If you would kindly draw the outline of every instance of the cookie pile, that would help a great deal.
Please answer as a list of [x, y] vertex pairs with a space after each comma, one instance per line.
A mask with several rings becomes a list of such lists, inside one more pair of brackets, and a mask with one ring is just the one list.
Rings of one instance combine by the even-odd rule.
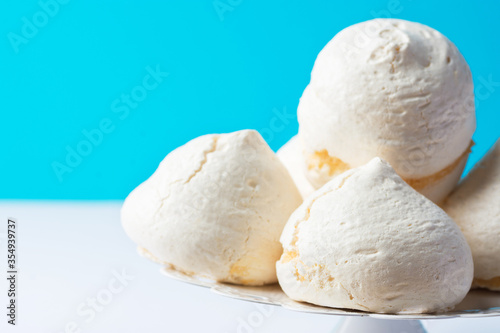
[[375, 19], [349, 27], [338, 33], [319, 54], [298, 108], [299, 133], [275, 154], [256, 130], [244, 130], [232, 133], [207, 135], [194, 139], [168, 154], [154, 174], [127, 197], [122, 208], [122, 224], [129, 237], [151, 257], [184, 273], [223, 282], [246, 285], [260, 285], [278, 282], [289, 298], [324, 306], [383, 313], [423, 313], [449, 311], [463, 299], [472, 285], [500, 291], [500, 144], [457, 186], [469, 154], [475, 129], [474, 93], [470, 69], [457, 48], [439, 32], [422, 24], [394, 19]]

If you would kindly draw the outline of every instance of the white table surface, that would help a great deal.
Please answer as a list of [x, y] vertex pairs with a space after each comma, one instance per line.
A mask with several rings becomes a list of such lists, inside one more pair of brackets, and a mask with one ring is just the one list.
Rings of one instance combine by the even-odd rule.
[[[0, 265], [2, 272], [6, 271], [6, 246], [5, 237], [7, 216], [18, 219], [19, 280], [18, 285], [18, 324], [14, 327], [6, 323], [7, 283], [3, 277], [0, 281], [0, 312], [0, 332], [215, 332], [219, 333], [234, 332], [252, 333], [256, 332], [331, 332], [343, 317], [299, 313], [276, 307], [266, 306], [235, 300], [214, 294], [208, 290], [169, 279], [159, 273], [159, 266], [140, 257], [136, 252], [135, 246], [127, 237], [121, 227], [119, 217], [121, 202], [25, 202], [1, 201], [0, 206]], [[451, 319], [424, 321], [427, 332], [500, 332], [500, 317], [476, 319]], [[114, 276], [125, 271], [129, 279], [121, 283]]]

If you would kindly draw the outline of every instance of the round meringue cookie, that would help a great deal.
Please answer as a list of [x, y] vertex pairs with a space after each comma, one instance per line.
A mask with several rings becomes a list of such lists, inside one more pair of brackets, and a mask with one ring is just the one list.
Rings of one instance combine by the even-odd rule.
[[447, 199], [444, 206], [445, 210], [459, 226], [466, 238], [471, 248], [474, 262], [474, 286], [500, 291], [500, 140], [493, 147], [488, 153], [474, 168]]
[[400, 178], [388, 163], [377, 157], [364, 166], [346, 171], [309, 196], [291, 216], [281, 236], [284, 252], [277, 264], [278, 280], [285, 293], [292, 299], [330, 307], [343, 308], [382, 313], [426, 313], [446, 311], [451, 309], [464, 298], [470, 288], [473, 276], [473, 263], [470, 249], [462, 233], [450, 217], [440, 208], [413, 189]]
[[441, 202], [458, 182], [468, 156], [472, 135], [475, 130], [475, 117], [473, 84], [469, 66], [453, 43], [436, 30], [422, 24], [396, 19], [375, 19], [348, 27], [340, 32], [325, 46], [316, 59], [309, 84], [301, 97], [298, 109], [299, 135], [303, 146], [307, 177], [317, 189], [335, 176], [349, 169], [363, 165], [373, 158], [378, 156], [388, 161], [400, 176], [417, 190], [435, 202]]
[[299, 193], [286, 169], [258, 133], [252, 130], [244, 130], [232, 133], [201, 136], [174, 150], [163, 160], [154, 174], [131, 193], [124, 202], [121, 213], [122, 224], [129, 237], [157, 261], [168, 264], [185, 273], [213, 279], [217, 281], [249, 285], [259, 285], [277, 282], [275, 264], [282, 252], [279, 237], [289, 216], [302, 201]]
[[298, 136], [294, 136], [277, 151], [277, 155], [278, 157], [286, 168], [294, 181], [303, 199], [304, 199], [313, 192], [315, 191], [315, 189], [306, 177], [305, 174], [305, 170], [302, 155], [302, 151]]

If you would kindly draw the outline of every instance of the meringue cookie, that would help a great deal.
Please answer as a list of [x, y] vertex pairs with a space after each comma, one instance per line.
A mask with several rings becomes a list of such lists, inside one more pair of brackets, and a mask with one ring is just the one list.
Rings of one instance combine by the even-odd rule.
[[444, 206], [445, 211], [454, 219], [464, 234], [471, 248], [474, 261], [474, 286], [500, 291], [500, 140], [495, 145], [489, 152], [474, 168], [447, 199]]
[[311, 80], [301, 97], [298, 109], [299, 135], [304, 146], [305, 161], [308, 171], [306, 176], [317, 189], [342, 171], [362, 165], [377, 156], [384, 158], [393, 166], [397, 173], [417, 190], [436, 202], [440, 202], [453, 188], [459, 179], [464, 167], [475, 126], [475, 116], [473, 86], [470, 69], [460, 52], [445, 36], [430, 27], [417, 23], [394, 19], [376, 19], [348, 27], [337, 34], [318, 55], [311, 76]]
[[183, 272], [224, 282], [251, 285], [259, 285], [276, 282], [275, 263], [283, 252], [279, 240], [283, 227], [291, 213], [301, 202], [301, 197], [286, 169], [258, 133], [252, 129], [226, 134], [201, 136], [174, 150], [163, 160], [154, 174], [131, 193], [124, 202], [121, 213], [123, 227], [131, 239], [157, 260], [170, 265]]
[[315, 189], [306, 177], [305, 174], [305, 170], [302, 158], [302, 151], [298, 136], [294, 136], [277, 151], [277, 155], [278, 157], [286, 168], [294, 181], [303, 199], [304, 199], [313, 192], [315, 191]]
[[346, 171], [312, 194], [291, 216], [281, 236], [284, 252], [277, 266], [278, 280], [285, 293], [292, 299], [330, 307], [345, 308], [384, 313], [426, 313], [450, 310], [465, 297], [471, 285], [473, 274], [473, 264], [470, 249], [458, 227], [444, 211], [406, 184], [395, 172], [388, 163], [375, 157], [367, 165]]

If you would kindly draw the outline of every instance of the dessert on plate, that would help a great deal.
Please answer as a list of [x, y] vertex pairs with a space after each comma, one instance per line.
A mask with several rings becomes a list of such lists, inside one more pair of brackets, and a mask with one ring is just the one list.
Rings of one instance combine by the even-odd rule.
[[500, 140], [474, 168], [447, 199], [444, 206], [445, 211], [451, 216], [461, 229], [471, 248], [474, 262], [474, 286], [500, 291]]
[[298, 107], [299, 133], [274, 154], [258, 132], [251, 130], [201, 136], [176, 149], [166, 156], [152, 176], [130, 193], [123, 205], [121, 217], [125, 231], [147, 257], [188, 275], [242, 285], [260, 285], [278, 282], [289, 298], [322, 306], [382, 313], [430, 313], [450, 310], [464, 298], [472, 284], [500, 291], [500, 142], [475, 168], [444, 203], [446, 212], [438, 206], [457, 185], [468, 158], [475, 129], [474, 93], [470, 69], [455, 45], [439, 32], [422, 24], [397, 19], [375, 19], [343, 29], [325, 46], [316, 59], [309, 84], [304, 91]]
[[366, 165], [346, 171], [309, 196], [291, 216], [281, 236], [284, 252], [277, 264], [278, 280], [285, 293], [292, 299], [329, 307], [344, 308], [383, 313], [423, 313], [449, 311], [464, 298], [470, 288], [473, 276], [473, 263], [470, 248], [458, 227], [443, 210], [405, 183], [388, 163], [379, 158], [374, 158]]
[[286, 169], [258, 133], [252, 129], [226, 134], [203, 135], [169, 153], [151, 177], [130, 193], [123, 206], [121, 213], [123, 227], [131, 239], [157, 261], [170, 265], [185, 273], [209, 278], [218, 281], [249, 285], [259, 285], [277, 282], [275, 263], [283, 252], [279, 240], [283, 227], [291, 213], [302, 201], [299, 193]]

